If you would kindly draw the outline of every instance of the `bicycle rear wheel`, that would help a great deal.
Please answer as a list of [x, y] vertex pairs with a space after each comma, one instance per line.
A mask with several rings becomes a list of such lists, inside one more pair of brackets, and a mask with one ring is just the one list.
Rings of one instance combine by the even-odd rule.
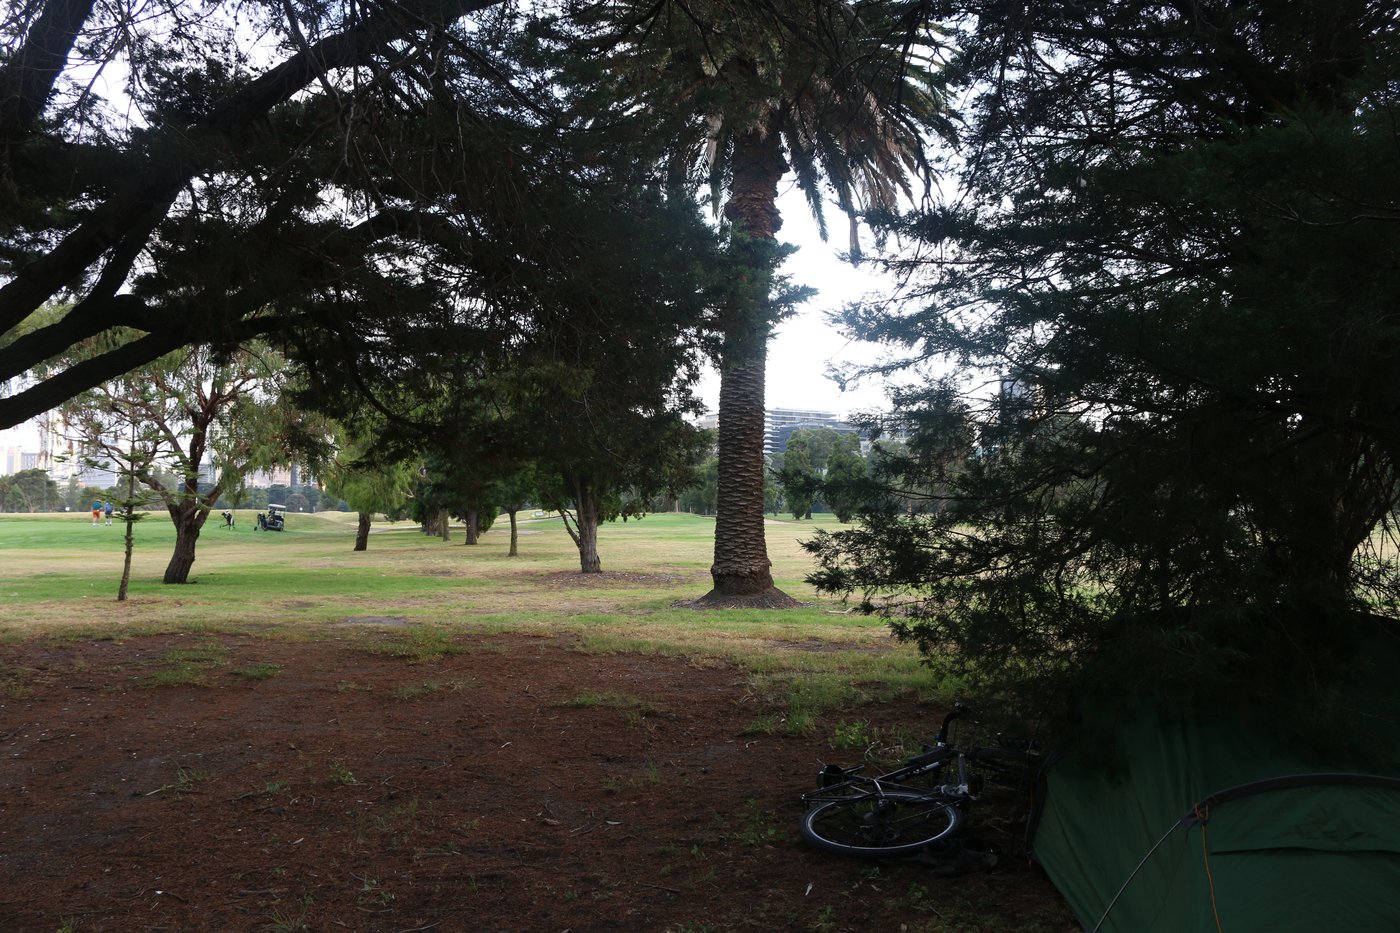
[[807, 811], [800, 825], [801, 834], [811, 844], [824, 851], [867, 858], [884, 858], [911, 854], [956, 832], [962, 821], [962, 812], [947, 799], [905, 790], [887, 790], [882, 794], [869, 793], [822, 802]]

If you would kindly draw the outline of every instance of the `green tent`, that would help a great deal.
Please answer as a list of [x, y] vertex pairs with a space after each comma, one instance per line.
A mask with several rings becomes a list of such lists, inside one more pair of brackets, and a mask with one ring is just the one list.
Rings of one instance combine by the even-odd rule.
[[1045, 769], [1042, 806], [1032, 837], [1032, 850], [1087, 930], [1145, 933], [1331, 931], [1338, 933], [1395, 933], [1400, 930], [1400, 725], [1394, 715], [1397, 645], [1388, 625], [1382, 632], [1384, 661], [1374, 664], [1381, 693], [1363, 704], [1376, 745], [1364, 759], [1335, 761], [1277, 739], [1278, 729], [1265, 728], [1260, 712], [1202, 722], [1146, 714], [1116, 736], [1122, 768], [1108, 772], [1073, 750]]

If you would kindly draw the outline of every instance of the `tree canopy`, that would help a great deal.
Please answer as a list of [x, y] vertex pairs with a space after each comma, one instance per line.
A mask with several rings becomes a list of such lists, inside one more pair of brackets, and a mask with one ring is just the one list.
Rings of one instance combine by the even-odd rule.
[[563, 48], [592, 55], [583, 68], [596, 76], [600, 113], [627, 114], [663, 144], [658, 153], [672, 178], [708, 182], [712, 205], [729, 226], [731, 291], [718, 306], [716, 359], [720, 376], [713, 588], [697, 606], [787, 607], [796, 602], [773, 586], [764, 533], [765, 469], [763, 446], [767, 343], [773, 326], [802, 295], [774, 275], [786, 251], [775, 238], [783, 222], [776, 202], [779, 182], [791, 167], [825, 237], [824, 200], [830, 194], [851, 220], [851, 259], [860, 259], [856, 222], [860, 210], [894, 207], [899, 192], [911, 193], [910, 179], [922, 177], [925, 131], [947, 125], [936, 66], [938, 38], [922, 3], [849, 3], [838, 0], [770, 0], [760, 3], [707, 0], [689, 4], [594, 3], [560, 26]]
[[[194, 561], [198, 537], [211, 509], [224, 494], [236, 492], [247, 473], [281, 461], [291, 436], [300, 434], [295, 411], [284, 406], [282, 360], [262, 346], [222, 355], [200, 346], [178, 350], [129, 374], [103, 384], [65, 403], [60, 410], [68, 437], [89, 463], [116, 463], [142, 483], [167, 510], [176, 529], [176, 546], [164, 574], [165, 583], [186, 583]], [[89, 341], [64, 360], [73, 364], [102, 351], [101, 341]], [[206, 464], [213, 472], [204, 478]]]
[[1228, 696], [1291, 699], [1315, 710], [1337, 700], [1350, 665], [1348, 622], [1356, 613], [1400, 611], [1391, 511], [1396, 506], [1400, 418], [1395, 297], [1400, 291], [1397, 7], [1392, 3], [1099, 2], [1031, 5], [956, 1], [938, 5], [945, 21], [962, 26], [950, 72], [969, 99], [962, 149], [944, 165], [960, 182], [944, 202], [891, 223], [919, 252], [896, 265], [913, 283], [901, 309], [855, 308], [845, 318], [855, 331], [902, 348], [905, 359], [960, 363], [960, 377], [912, 385], [900, 399], [917, 430], [900, 465], [902, 485], [939, 497], [946, 508], [911, 516], [890, 501], [867, 516], [868, 526], [813, 541], [821, 588], [896, 597], [895, 627], [937, 662], [1050, 704], [1109, 714], [1123, 706], [1093, 699], [1155, 690], [1202, 704]]
[[[0, 424], [10, 426], [190, 342], [229, 346], [258, 335], [334, 328], [339, 312], [369, 308], [381, 316], [408, 312], [429, 286], [404, 273], [405, 243], [453, 237], [455, 225], [426, 199], [404, 198], [424, 161], [407, 160], [393, 190], [383, 190], [372, 164], [434, 147], [441, 140], [388, 132], [390, 116], [437, 111], [458, 128], [489, 123], [493, 108], [521, 109], [512, 81], [481, 51], [499, 36], [490, 17], [463, 18], [496, 5], [495, 0], [415, 0], [387, 5], [317, 7], [289, 3], [169, 4], [149, 16], [130, 16], [127, 5], [38, 0], [17, 7], [0, 25], [0, 100], [0, 336], [0, 382], [5, 383], [81, 341], [118, 326], [132, 328], [135, 337], [0, 399]], [[430, 165], [439, 194], [449, 178], [480, 193], [501, 159]], [[43, 304], [62, 300], [72, 305], [64, 317], [36, 330], [20, 326]], [[96, 95], [93, 68], [122, 79], [121, 102]]]

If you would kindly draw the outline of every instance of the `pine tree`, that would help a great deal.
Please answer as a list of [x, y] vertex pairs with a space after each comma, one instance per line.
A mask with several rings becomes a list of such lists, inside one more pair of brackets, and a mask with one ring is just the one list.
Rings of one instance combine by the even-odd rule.
[[891, 504], [868, 511], [866, 527], [813, 541], [823, 590], [898, 595], [891, 621], [930, 658], [1050, 709], [1112, 715], [1131, 696], [1158, 691], [1184, 703], [1291, 702], [1314, 711], [1339, 697], [1352, 663], [1350, 632], [1357, 614], [1400, 615], [1400, 579], [1390, 529], [1397, 497], [1400, 337], [1393, 297], [1400, 292], [1400, 179], [1397, 12], [1393, 2], [1204, 3], [946, 4], [948, 20], [970, 24], [952, 68], [973, 100], [957, 195], [896, 228], [920, 249], [901, 264], [919, 294], [896, 315], [865, 308], [847, 319], [858, 332], [906, 349], [912, 358], [961, 361], [961, 374], [905, 397], [918, 428], [899, 466], [903, 485], [937, 494], [944, 508], [911, 516]]

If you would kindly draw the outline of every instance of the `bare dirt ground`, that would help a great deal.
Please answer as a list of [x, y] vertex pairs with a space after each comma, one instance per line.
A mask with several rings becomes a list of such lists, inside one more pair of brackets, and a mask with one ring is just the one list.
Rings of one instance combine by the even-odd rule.
[[[754, 733], [751, 725], [766, 711], [733, 668], [658, 656], [584, 654], [568, 638], [458, 636], [459, 653], [418, 658], [395, 656], [392, 618], [385, 627], [317, 641], [191, 635], [0, 645], [0, 931], [315, 930], [400, 931], [1073, 930], [1063, 903], [1037, 868], [1014, 856], [988, 872], [945, 878], [918, 860], [876, 866], [810, 851], [796, 833], [799, 798], [824, 760], [852, 757], [826, 748], [821, 739]], [[856, 715], [883, 725], [936, 721], [936, 709], [908, 707], [863, 708]], [[1019, 839], [989, 811], [973, 818], [979, 834], [1011, 851]], [[205, 682], [170, 685], [172, 670]]]

